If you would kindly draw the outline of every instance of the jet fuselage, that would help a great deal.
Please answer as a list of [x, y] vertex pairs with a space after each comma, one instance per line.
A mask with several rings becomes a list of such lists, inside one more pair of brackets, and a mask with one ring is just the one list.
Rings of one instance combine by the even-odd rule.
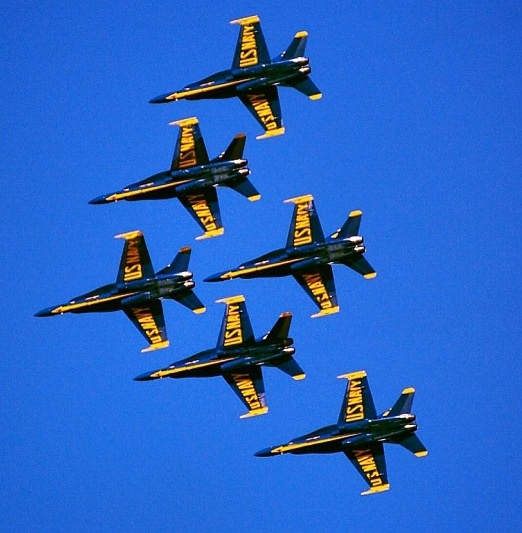
[[336, 424], [327, 426], [305, 435], [294, 438], [290, 442], [262, 450], [254, 455], [261, 457], [287, 453], [296, 454], [319, 453], [337, 453], [350, 446], [359, 448], [377, 441], [383, 442], [393, 438], [397, 438], [414, 432], [417, 428], [414, 414], [403, 414], [397, 416], [358, 421], [345, 424]]
[[66, 313], [109, 312], [119, 310], [126, 306], [136, 306], [160, 298], [168, 298], [192, 289], [196, 285], [192, 280], [192, 272], [181, 272], [175, 275], [158, 274], [154, 279], [144, 279], [118, 284], [110, 284], [102, 286], [87, 293], [76, 297], [66, 303], [45, 309], [35, 314], [39, 317], [50, 316]]
[[362, 254], [366, 251], [362, 236], [354, 236], [342, 239], [327, 239], [322, 243], [316, 243], [290, 248], [279, 249], [242, 264], [234, 270], [224, 272], [207, 277], [205, 281], [210, 282], [236, 278], [275, 277], [285, 276], [322, 265], [341, 262]]
[[252, 365], [261, 365], [274, 363], [279, 359], [293, 355], [295, 351], [292, 338], [286, 338], [276, 343], [265, 343], [262, 338], [249, 345], [244, 345], [238, 348], [217, 348], [205, 350], [187, 358], [174, 363], [165, 368], [143, 374], [133, 379], [137, 381], [145, 381], [169, 377], [173, 378], [196, 377], [212, 377], [221, 375], [225, 372], [237, 371]]
[[236, 181], [249, 175], [250, 171], [247, 167], [248, 162], [245, 158], [228, 161], [216, 161], [205, 164], [179, 170], [160, 172], [138, 182], [125, 186], [122, 190], [95, 198], [88, 203], [99, 204], [126, 200], [130, 201], [175, 198], [180, 194], [196, 192], [202, 188], [223, 185], [232, 184]]
[[179, 90], [161, 95], [152, 99], [149, 103], [164, 103], [184, 99], [190, 100], [209, 99], [219, 99], [240, 96], [252, 91], [265, 89], [270, 86], [277, 85], [285, 85], [291, 81], [308, 75], [311, 71], [308, 57], [298, 57], [291, 59], [278, 61], [266, 64], [259, 64], [249, 67], [224, 70], [202, 79], [191, 83]]

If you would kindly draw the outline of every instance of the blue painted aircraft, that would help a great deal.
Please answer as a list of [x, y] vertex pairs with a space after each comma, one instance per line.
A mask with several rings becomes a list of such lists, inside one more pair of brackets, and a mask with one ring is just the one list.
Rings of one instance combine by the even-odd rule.
[[222, 376], [249, 411], [239, 418], [250, 417], [265, 414], [268, 410], [265, 397], [265, 391], [261, 366], [269, 366], [278, 368], [296, 380], [305, 379], [305, 374], [293, 357], [295, 350], [293, 346], [293, 339], [288, 337], [292, 316], [289, 312], [282, 313], [271, 330], [261, 338], [255, 339], [243, 295], [239, 295], [222, 299], [216, 302], [227, 304], [216, 348], [206, 350], [172, 364], [165, 368], [145, 373], [133, 379], [137, 381], [145, 381], [163, 378], [207, 377]]
[[241, 28], [236, 47], [231, 69], [218, 72], [201, 80], [191, 83], [178, 91], [170, 92], [152, 99], [149, 103], [165, 103], [178, 100], [219, 99], [237, 96], [264, 129], [265, 133], [256, 138], [260, 139], [280, 135], [286, 131], [283, 125], [277, 86], [293, 87], [313, 100], [320, 99], [322, 94], [309, 77], [311, 70], [308, 59], [304, 54], [308, 34], [304, 30], [296, 33], [290, 45], [284, 52], [272, 59], [270, 58], [258, 16], [250, 16], [231, 21], [231, 24], [239, 24]]
[[206, 282], [215, 282], [237, 278], [275, 277], [292, 275], [311, 298], [320, 310], [314, 317], [325, 316], [339, 311], [331, 264], [336, 263], [344, 264], [368, 279], [376, 277], [376, 272], [362, 254], [366, 251], [362, 237], [358, 235], [362, 215], [362, 211], [352, 211], [343, 226], [325, 239], [315, 207], [313, 198], [310, 194], [284, 201], [295, 204], [292, 220], [285, 248], [281, 248], [242, 264], [237, 268], [212, 275], [206, 278]]
[[361, 494], [365, 495], [385, 491], [390, 487], [387, 474], [383, 443], [399, 444], [420, 458], [429, 453], [414, 432], [417, 430], [416, 417], [411, 411], [415, 391], [412, 387], [404, 389], [393, 407], [379, 416], [377, 415], [365, 370], [338, 376], [349, 379], [337, 423], [319, 429], [311, 433], [293, 439], [287, 443], [264, 449], [254, 454], [259, 457], [269, 457], [285, 453], [298, 454], [343, 452], [351, 462], [370, 488]]
[[45, 309], [35, 314], [38, 318], [68, 313], [108, 312], [122, 309], [151, 346], [141, 351], [146, 352], [167, 347], [169, 343], [167, 335], [162, 305], [160, 299], [164, 298], [176, 300], [197, 314], [205, 312], [206, 308], [192, 290], [195, 286], [192, 273], [188, 271], [191, 249], [187, 247], [181, 248], [171, 264], [158, 272], [154, 272], [144, 237], [140, 231], [134, 231], [114, 236], [126, 240], [117, 276], [116, 283], [108, 284], [76, 297], [66, 303]]
[[196, 240], [222, 235], [224, 231], [217, 197], [216, 186], [227, 186], [253, 201], [259, 200], [260, 195], [248, 178], [250, 171], [247, 167], [248, 161], [242, 157], [246, 140], [245, 134], [238, 134], [232, 141], [227, 149], [214, 159], [209, 159], [197, 118], [193, 117], [170, 123], [180, 128], [170, 169], [156, 174], [138, 182], [126, 186], [122, 190], [94, 198], [89, 204], [102, 204], [124, 200], [133, 201], [178, 198], [205, 233]]

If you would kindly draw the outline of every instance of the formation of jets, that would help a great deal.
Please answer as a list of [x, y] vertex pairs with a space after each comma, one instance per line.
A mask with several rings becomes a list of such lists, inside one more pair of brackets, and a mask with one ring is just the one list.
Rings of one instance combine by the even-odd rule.
[[[351, 211], [343, 225], [328, 237], [324, 236], [312, 194], [284, 200], [295, 205], [285, 247], [277, 249], [225, 271], [208, 276], [204, 281], [213, 282], [242, 278], [293, 276], [319, 309], [312, 318], [340, 312], [331, 264], [346, 265], [367, 279], [373, 279], [377, 273], [363, 255], [367, 251], [359, 231], [362, 214], [360, 210]], [[338, 376], [349, 379], [337, 422], [282, 444], [261, 450], [255, 456], [266, 457], [288, 453], [294, 454], [343, 452], [370, 487], [362, 495], [389, 490], [383, 443], [399, 444], [421, 458], [428, 452], [415, 433], [417, 427], [415, 415], [411, 413], [415, 389], [406, 388], [391, 409], [377, 415], [365, 370]], [[241, 27], [231, 67], [180, 89], [152, 99], [151, 104], [182, 100], [238, 97], [265, 130], [257, 139], [281, 135], [284, 131], [277, 86], [293, 87], [313, 100], [323, 96], [310, 78], [309, 59], [304, 56], [307, 35], [305, 31], [297, 32], [286, 50], [271, 60], [258, 16], [250, 16], [231, 21]], [[113, 202], [178, 198], [204, 232], [196, 240], [222, 235], [224, 231], [216, 191], [217, 187], [229, 187], [252, 201], [259, 200], [260, 194], [248, 178], [250, 171], [243, 156], [246, 138], [244, 133], [237, 134], [226, 149], [214, 159], [209, 159], [197, 118], [192, 117], [172, 122], [179, 130], [170, 168], [111, 193], [94, 198], [88, 203], [101, 204]], [[255, 338], [243, 295], [219, 298], [226, 307], [216, 347], [204, 350], [164, 367], [135, 377], [135, 381], [149, 381], [163, 378], [206, 377], [222, 376], [248, 410], [241, 418], [265, 414], [268, 410], [262, 371], [262, 366], [278, 368], [298, 381], [306, 375], [294, 358], [293, 340], [289, 335], [292, 313], [282, 312], [271, 330], [262, 337]], [[104, 285], [62, 304], [39, 311], [35, 316], [42, 317], [68, 313], [123, 311], [148, 342], [147, 352], [169, 346], [161, 299], [174, 299], [197, 314], [207, 310], [194, 292], [193, 274], [188, 270], [191, 247], [182, 247], [171, 263], [158, 272], [154, 272], [143, 234], [138, 230], [115, 235], [125, 242], [115, 283]]]

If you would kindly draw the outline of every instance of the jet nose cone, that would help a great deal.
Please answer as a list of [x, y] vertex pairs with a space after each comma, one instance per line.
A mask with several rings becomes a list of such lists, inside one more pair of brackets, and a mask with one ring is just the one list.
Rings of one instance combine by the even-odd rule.
[[88, 203], [92, 205], [97, 205], [107, 203], [107, 195], [101, 195], [103, 196], [99, 196], [89, 201]]
[[150, 372], [148, 372], [139, 375], [132, 379], [135, 381], [147, 381], [155, 379], [155, 378], [152, 377]]
[[35, 317], [45, 317], [52, 316], [52, 310], [55, 308], [46, 308], [34, 314]]
[[205, 282], [218, 282], [227, 279], [224, 275], [226, 274], [225, 272], [221, 272], [219, 273], [213, 274], [204, 279]]
[[170, 101], [175, 100], [175, 98], [170, 99], [166, 98], [168, 97], [173, 93], [166, 93], [153, 98], [149, 101], [149, 103], [154, 104], [166, 103]]
[[254, 454], [257, 457], [270, 457], [272, 454], [272, 449], [274, 448], [266, 448], [259, 451]]

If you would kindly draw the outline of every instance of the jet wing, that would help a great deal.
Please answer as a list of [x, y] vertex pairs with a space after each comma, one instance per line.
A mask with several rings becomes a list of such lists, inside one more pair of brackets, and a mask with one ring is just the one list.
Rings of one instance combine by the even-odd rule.
[[160, 300], [153, 300], [143, 305], [123, 308], [124, 312], [140, 332], [150, 344], [151, 346], [141, 351], [146, 352], [168, 347], [169, 343], [167, 335], [162, 305]]
[[261, 29], [259, 16], [255, 15], [234, 20], [229, 23], [234, 24], [241, 24], [240, 32], [236, 46], [234, 57], [232, 63], [232, 70], [247, 68], [260, 64], [267, 64], [271, 63], [265, 39]]
[[352, 463], [356, 469], [371, 488], [361, 493], [363, 495], [389, 490], [389, 486], [386, 467], [383, 444], [380, 442], [375, 442], [363, 448], [353, 448], [343, 445], [343, 450], [345, 454]]
[[180, 128], [175, 148], [171, 167], [171, 171], [175, 171], [199, 165], [209, 164], [209, 159], [205, 145], [200, 130], [197, 118], [193, 117], [169, 123], [172, 125], [178, 125]]
[[254, 335], [245, 302], [244, 296], [239, 295], [222, 299], [216, 301], [216, 303], [224, 303], [227, 305], [217, 343], [217, 349], [229, 348], [251, 343], [255, 341]]
[[294, 203], [294, 209], [291, 223], [287, 239], [286, 248], [293, 248], [313, 243], [324, 242], [324, 235], [317, 212], [316, 211], [312, 194], [298, 197], [285, 200], [285, 203]]
[[338, 420], [339, 425], [367, 419], [375, 419], [377, 416], [375, 407], [365, 371], [358, 371], [338, 376], [340, 378], [345, 378], [349, 379], [346, 389]]
[[224, 231], [222, 224], [217, 195], [217, 193], [214, 187], [206, 187], [195, 193], [180, 194], [178, 197], [182, 204], [196, 221], [200, 227], [204, 230], [204, 234], [196, 238], [197, 240], [222, 235]]
[[277, 87], [273, 86], [267, 86], [262, 89], [245, 92], [238, 95], [240, 99], [254, 117], [264, 129], [265, 133], [255, 138], [262, 139], [269, 137], [276, 136], [284, 134], [285, 130], [282, 124], [282, 119], [281, 110]]
[[247, 408], [248, 412], [239, 417], [244, 418], [265, 414], [269, 409], [266, 405], [264, 385], [261, 366], [255, 365], [246, 368], [241, 371], [236, 371], [228, 373], [222, 375], [233, 390]]
[[143, 235], [140, 230], [121, 234], [115, 236], [115, 238], [125, 238], [125, 243], [119, 267], [116, 283], [123, 284], [132, 281], [154, 277], [154, 271]]
[[327, 315], [339, 312], [339, 307], [337, 299], [332, 269], [329, 264], [319, 266], [315, 269], [309, 269], [305, 272], [293, 272], [293, 276], [314, 302], [319, 308], [321, 312], [312, 315], [313, 318]]

